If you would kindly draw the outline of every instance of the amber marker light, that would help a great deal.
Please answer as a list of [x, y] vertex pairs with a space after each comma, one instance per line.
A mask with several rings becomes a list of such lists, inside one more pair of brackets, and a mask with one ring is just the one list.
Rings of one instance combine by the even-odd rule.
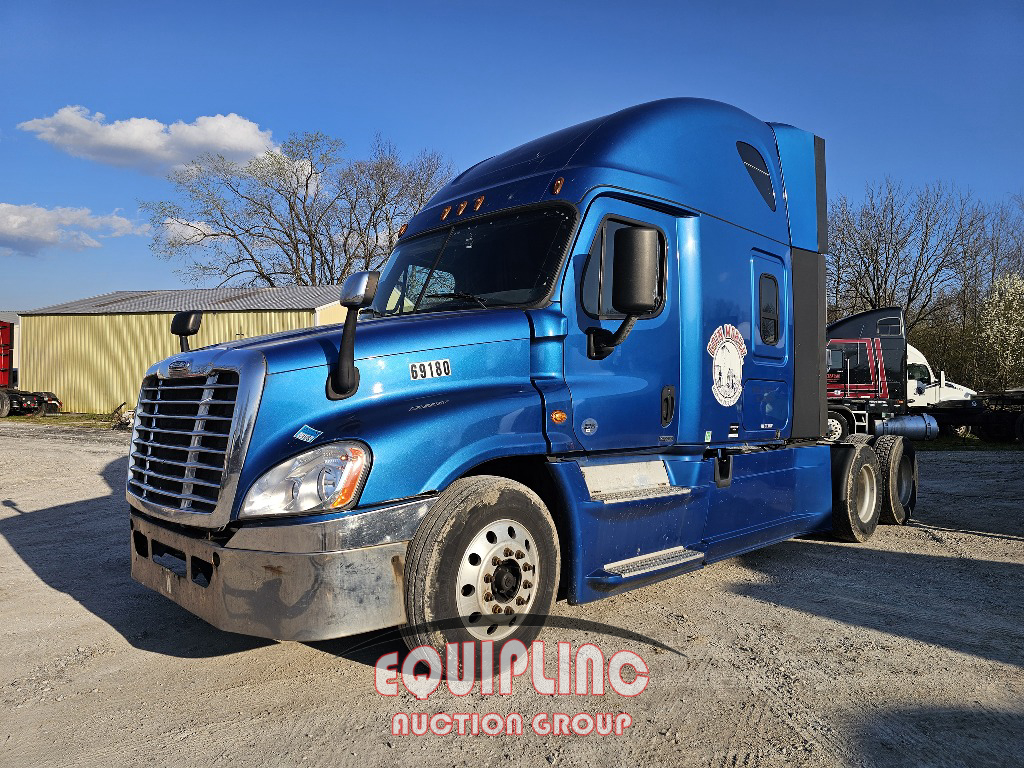
[[567, 415], [564, 411], [558, 410], [553, 410], [550, 415], [552, 422], [556, 424], [561, 424], [565, 423], [567, 419]]
[[473, 209], [474, 211], [478, 211], [484, 203], [485, 197], [481, 195], [474, 200]]
[[366, 451], [352, 445], [348, 450], [348, 460], [345, 464], [341, 479], [335, 492], [329, 503], [330, 508], [338, 508], [343, 507], [351, 501], [363, 477], [367, 462]]
[[564, 181], [564, 177], [558, 177], [554, 182], [552, 188], [552, 194], [558, 195], [563, 187]]
[[440, 217], [442, 221], [446, 219], [452, 210], [452, 206], [446, 206], [443, 210]]
[[468, 205], [468, 201], [464, 201], [459, 204], [457, 211], [457, 215], [461, 216], [467, 207]]
[[402, 225], [398, 231], [397, 235], [399, 238], [403, 236], [406, 231], [408, 227], [408, 223]]

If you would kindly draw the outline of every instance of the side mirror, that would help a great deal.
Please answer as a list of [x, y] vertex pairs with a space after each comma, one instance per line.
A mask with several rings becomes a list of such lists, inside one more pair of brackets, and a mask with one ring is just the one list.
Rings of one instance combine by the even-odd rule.
[[181, 352], [187, 352], [191, 350], [188, 342], [188, 337], [197, 334], [201, 326], [203, 312], [198, 310], [186, 311], [176, 313], [172, 318], [170, 326], [170, 333], [179, 337]]
[[380, 275], [380, 271], [365, 271], [351, 274], [343, 283], [340, 295], [340, 302], [347, 310], [339, 350], [338, 360], [328, 377], [326, 392], [329, 399], [336, 400], [345, 398], [355, 393], [359, 384], [359, 372], [354, 363], [354, 340], [359, 309], [369, 305], [375, 297]]
[[612, 297], [612, 308], [626, 316], [619, 328], [613, 333], [601, 328], [588, 329], [588, 356], [592, 359], [604, 359], [619, 345], [624, 342], [639, 317], [656, 309], [658, 305], [659, 267], [661, 248], [657, 230], [644, 227], [625, 227], [616, 231], [614, 237], [614, 251]]
[[626, 227], [616, 231], [614, 237], [613, 289], [612, 304], [616, 311], [628, 316], [645, 314], [657, 308], [658, 300], [660, 247], [658, 233], [655, 229], [636, 227]]
[[347, 308], [361, 308], [369, 305], [375, 297], [380, 275], [380, 271], [365, 271], [351, 274], [344, 282], [341, 290], [340, 301], [341, 305]]

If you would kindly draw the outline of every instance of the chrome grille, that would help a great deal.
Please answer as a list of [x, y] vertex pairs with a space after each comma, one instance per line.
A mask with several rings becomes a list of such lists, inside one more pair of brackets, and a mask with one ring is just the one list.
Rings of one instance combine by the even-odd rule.
[[208, 514], [213, 512], [217, 504], [224, 476], [232, 424], [238, 392], [239, 377], [237, 372], [221, 370], [206, 375], [164, 379], [152, 374], [144, 380], [136, 412], [136, 431], [131, 453], [131, 463], [128, 483], [130, 492], [156, 505], [186, 512]]

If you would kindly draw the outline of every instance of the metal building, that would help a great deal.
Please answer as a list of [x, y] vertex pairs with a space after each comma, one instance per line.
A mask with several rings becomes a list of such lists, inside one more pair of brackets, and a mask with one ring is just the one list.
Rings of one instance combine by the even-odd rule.
[[334, 286], [307, 287], [292, 286], [273, 288], [225, 288], [145, 292], [120, 291], [21, 313], [20, 382], [22, 389], [55, 392], [64, 404], [64, 411], [86, 413], [109, 413], [123, 402], [133, 409], [144, 373], [152, 363], [179, 352], [178, 341], [168, 330], [174, 312], [199, 309], [204, 312], [201, 330], [192, 340], [192, 348], [277, 332], [342, 322], [345, 312], [338, 302], [339, 288]]

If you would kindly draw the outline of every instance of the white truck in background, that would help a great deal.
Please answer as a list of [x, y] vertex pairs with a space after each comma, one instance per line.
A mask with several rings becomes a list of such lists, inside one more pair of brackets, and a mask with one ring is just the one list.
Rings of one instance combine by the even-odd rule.
[[972, 399], [978, 392], [946, 380], [944, 370], [936, 376], [924, 355], [916, 347], [907, 343], [907, 403], [910, 408], [923, 408], [932, 407], [945, 402], [959, 402]]

